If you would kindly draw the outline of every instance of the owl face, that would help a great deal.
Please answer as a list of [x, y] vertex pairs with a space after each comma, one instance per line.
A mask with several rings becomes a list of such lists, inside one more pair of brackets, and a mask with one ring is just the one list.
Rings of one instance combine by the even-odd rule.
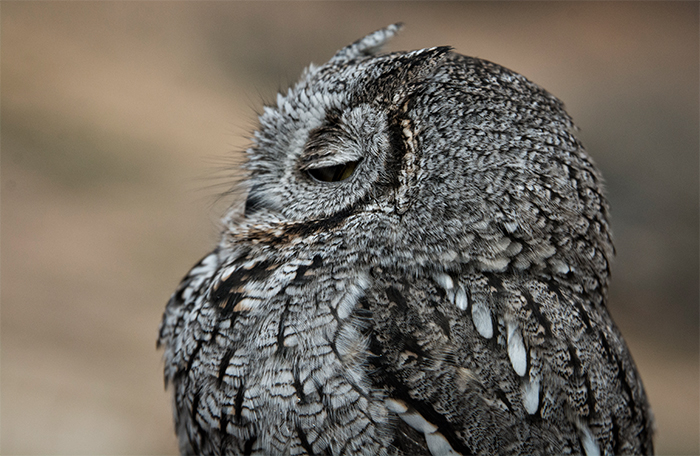
[[247, 217], [262, 208], [276, 212], [288, 221], [305, 221], [326, 218], [351, 209], [356, 212], [368, 203], [386, 196], [398, 187], [397, 174], [401, 169], [401, 159], [405, 152], [405, 133], [401, 124], [411, 88], [401, 85], [412, 83], [425, 67], [433, 65], [448, 51], [445, 47], [440, 49], [377, 57], [334, 59], [320, 68], [309, 67], [299, 83], [289, 90], [286, 97], [278, 96], [277, 107], [267, 107], [260, 119], [261, 128], [255, 137], [256, 146], [248, 151], [251, 186], [247, 207]]
[[[246, 217], [254, 217], [257, 210], [263, 208], [279, 213], [284, 220], [300, 222], [324, 219], [362, 205], [362, 200], [381, 193], [381, 189], [387, 185], [387, 162], [392, 159], [392, 148], [386, 115], [376, 107], [366, 104], [341, 108], [330, 106], [321, 112], [315, 110], [303, 111], [303, 118], [296, 120], [291, 115], [281, 122], [290, 122], [288, 135], [281, 135], [264, 129], [258, 137], [259, 142], [258, 149], [252, 150], [251, 168], [263, 165], [262, 160], [271, 160], [263, 164], [270, 167], [258, 173], [254, 171], [252, 189], [247, 202]], [[271, 157], [258, 157], [254, 154], [278, 151], [287, 151]], [[268, 111], [267, 117], [282, 115], [280, 111]]]

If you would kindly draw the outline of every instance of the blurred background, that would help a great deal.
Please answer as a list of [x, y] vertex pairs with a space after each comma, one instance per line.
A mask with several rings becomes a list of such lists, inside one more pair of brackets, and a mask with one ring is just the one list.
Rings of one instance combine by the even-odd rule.
[[403, 50], [450, 44], [460, 53], [491, 60], [523, 74], [563, 100], [581, 131], [582, 140], [606, 177], [617, 249], [609, 306], [628, 341], [642, 375], [657, 421], [656, 447], [659, 454], [699, 454], [698, 278], [699, 64], [698, 2], [391, 3], [295, 2], [1, 2], [1, 200], [0, 453], [6, 454], [175, 454], [169, 394], [163, 388], [161, 354], [154, 345], [163, 307], [181, 278], [217, 241], [217, 220], [230, 201], [220, 197], [235, 174], [263, 104], [294, 81], [309, 62], [323, 63], [339, 48], [387, 24], [402, 20], [407, 26], [386, 50]]

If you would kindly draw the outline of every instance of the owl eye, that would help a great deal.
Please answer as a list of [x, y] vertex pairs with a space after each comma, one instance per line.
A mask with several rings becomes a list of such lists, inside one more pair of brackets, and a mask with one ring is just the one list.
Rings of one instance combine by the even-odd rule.
[[308, 169], [307, 172], [315, 180], [323, 182], [337, 182], [342, 181], [348, 178], [352, 175], [360, 161], [352, 161], [332, 166]]

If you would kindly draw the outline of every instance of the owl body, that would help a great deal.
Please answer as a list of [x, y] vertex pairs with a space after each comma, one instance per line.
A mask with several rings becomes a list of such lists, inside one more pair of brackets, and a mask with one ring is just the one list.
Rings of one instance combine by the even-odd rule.
[[572, 123], [558, 100], [521, 76], [492, 63], [459, 55], [444, 47], [377, 56], [377, 49], [399, 29], [391, 25], [339, 51], [326, 65], [308, 68], [298, 83], [263, 112], [248, 158], [247, 201], [228, 212], [219, 246], [190, 271], [166, 307], [158, 342], [165, 347], [165, 379], [173, 388], [176, 429], [182, 454], [585, 454], [652, 453], [652, 419], [644, 390], [628, 349], [605, 307], [612, 247], [600, 175], [574, 134]]

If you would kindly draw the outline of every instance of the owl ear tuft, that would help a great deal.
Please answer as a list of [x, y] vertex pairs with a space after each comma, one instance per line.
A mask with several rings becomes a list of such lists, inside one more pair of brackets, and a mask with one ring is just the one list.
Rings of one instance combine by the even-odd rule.
[[347, 62], [353, 59], [363, 57], [368, 57], [374, 55], [395, 35], [403, 28], [403, 23], [396, 23], [376, 31], [360, 39], [340, 50], [332, 57], [329, 63], [336, 64]]

